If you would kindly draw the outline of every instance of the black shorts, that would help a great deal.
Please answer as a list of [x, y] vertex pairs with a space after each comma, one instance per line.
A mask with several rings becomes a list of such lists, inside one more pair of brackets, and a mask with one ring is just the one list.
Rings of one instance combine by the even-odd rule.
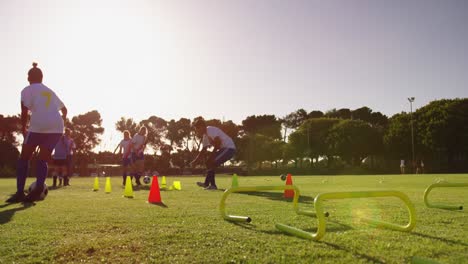
[[53, 161], [53, 165], [58, 166], [66, 166], [67, 164], [67, 160], [65, 159], [54, 159]]

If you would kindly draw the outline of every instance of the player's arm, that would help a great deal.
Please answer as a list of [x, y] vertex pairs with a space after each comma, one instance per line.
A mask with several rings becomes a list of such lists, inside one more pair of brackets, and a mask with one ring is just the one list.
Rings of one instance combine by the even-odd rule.
[[215, 150], [217, 150], [221, 148], [221, 141], [220, 137], [215, 137], [213, 140], [213, 146]]
[[115, 154], [118, 148], [119, 150], [119, 155], [121, 152], [122, 148], [120, 144], [119, 145], [118, 144], [113, 152], [113, 154]]
[[197, 157], [189, 164], [193, 166], [193, 165], [197, 164], [197, 162], [201, 159], [199, 158], [204, 157], [207, 151], [207, 147], [204, 146], [197, 156]]
[[26, 134], [26, 129], [28, 118], [28, 113], [29, 109], [21, 102], [21, 123], [22, 133], [24, 137]]

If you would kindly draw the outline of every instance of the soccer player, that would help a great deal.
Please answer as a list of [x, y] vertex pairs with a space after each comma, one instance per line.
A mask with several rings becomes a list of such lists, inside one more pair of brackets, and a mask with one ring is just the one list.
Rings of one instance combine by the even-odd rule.
[[236, 151], [236, 148], [233, 140], [220, 129], [213, 126], [207, 126], [203, 119], [199, 119], [194, 122], [193, 126], [198, 137], [202, 137], [202, 143], [203, 147], [195, 159], [191, 162], [191, 166], [197, 163], [202, 157], [206, 157], [208, 148], [213, 147], [215, 148], [208, 156], [206, 164], [207, 170], [206, 177], [204, 182], [197, 182], [198, 186], [202, 187], [206, 190], [216, 190], [217, 188], [215, 181], [215, 169], [219, 166], [233, 157]]
[[123, 181], [122, 185], [125, 186], [127, 174], [128, 172], [128, 168], [131, 164], [131, 147], [132, 145], [130, 136], [130, 132], [127, 130], [123, 131], [124, 138], [119, 144], [114, 151], [114, 155], [116, 152], [118, 148], [119, 150], [119, 154], [122, 154], [122, 158], [123, 176]]
[[[21, 123], [24, 140], [17, 166], [17, 192], [6, 201], [10, 203], [19, 202], [32, 202], [40, 199], [40, 196], [43, 191], [48, 169], [47, 161], [50, 159], [51, 153], [62, 136], [64, 129], [64, 121], [67, 115], [67, 109], [63, 103], [53, 91], [42, 83], [43, 77], [42, 71], [37, 67], [37, 63], [33, 63], [33, 67], [28, 71], [28, 80], [30, 85], [24, 88], [21, 93]], [[36, 187], [25, 196], [24, 191], [29, 164], [33, 153], [38, 146], [39, 152], [36, 167]], [[27, 125], [29, 111], [31, 115], [29, 122], [29, 129]]]
[[67, 177], [66, 175], [68, 174], [67, 167], [67, 155], [69, 152], [69, 143], [66, 136], [64, 134], [56, 145], [54, 149], [53, 158], [53, 164], [56, 168], [56, 171], [53, 176], [53, 187], [57, 187], [57, 175], [59, 179], [59, 186], [61, 186], [63, 180], [63, 185], [67, 187]]
[[133, 163], [132, 165], [133, 169], [133, 173], [137, 185], [141, 185], [140, 178], [142, 175], [144, 171], [144, 150], [146, 146], [146, 142], [147, 128], [144, 126], [140, 127], [138, 134], [137, 132], [132, 139], [132, 155]]

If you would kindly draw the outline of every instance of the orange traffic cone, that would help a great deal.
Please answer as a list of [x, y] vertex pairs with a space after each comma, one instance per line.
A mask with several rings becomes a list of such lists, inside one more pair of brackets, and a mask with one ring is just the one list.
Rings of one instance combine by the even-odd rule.
[[[293, 198], [294, 196], [294, 190], [292, 189], [286, 190], [288, 189], [284, 190], [284, 198]], [[288, 174], [287, 177], [286, 181], [286, 185], [292, 185], [292, 178], [291, 174]]]
[[152, 181], [151, 189], [150, 190], [148, 200], [147, 202], [150, 203], [156, 204], [160, 204], [162, 203], [161, 198], [159, 186], [158, 179], [156, 175], [154, 175]]

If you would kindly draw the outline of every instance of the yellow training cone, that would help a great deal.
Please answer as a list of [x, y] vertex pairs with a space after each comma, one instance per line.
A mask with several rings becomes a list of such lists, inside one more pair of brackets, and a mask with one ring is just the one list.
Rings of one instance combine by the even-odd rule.
[[173, 189], [177, 190], [181, 190], [181, 182], [179, 181], [174, 181], [173, 184]]
[[98, 191], [99, 189], [99, 181], [98, 177], [95, 177], [93, 191]]
[[126, 179], [126, 181], [124, 193], [124, 197], [128, 198], [132, 198], [134, 197], [133, 194], [132, 181], [130, 176], [127, 176]]
[[107, 193], [111, 193], [112, 189], [111, 186], [110, 177], [106, 177], [105, 192], [105, 193], [109, 194]]
[[234, 173], [232, 177], [232, 182], [231, 187], [239, 187], [237, 174]]
[[161, 185], [161, 189], [166, 189], [167, 185], [166, 187], [166, 177], [164, 176], [162, 176]]

